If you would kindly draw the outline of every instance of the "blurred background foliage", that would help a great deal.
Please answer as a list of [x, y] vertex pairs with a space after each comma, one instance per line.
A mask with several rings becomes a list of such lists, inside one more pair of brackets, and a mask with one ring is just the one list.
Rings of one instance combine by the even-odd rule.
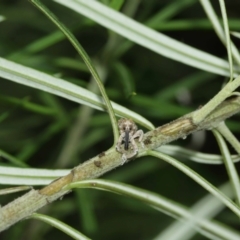
[[[105, 84], [106, 90], [110, 99], [140, 114], [158, 126], [175, 119], [197, 108], [206, 102], [217, 93], [227, 79], [219, 76], [196, 69], [166, 58], [131, 42], [70, 10], [51, 1], [43, 1], [74, 34], [95, 63], [98, 70]], [[0, 148], [20, 160], [23, 167], [46, 168], [52, 169], [71, 168], [109, 148], [113, 140], [110, 121], [107, 113], [96, 111], [50, 94], [0, 78]], [[0, 14], [6, 18], [0, 25], [0, 56], [16, 62], [62, 78], [77, 85], [87, 88], [95, 92], [99, 92], [86, 67], [72, 46], [48, 19], [28, 1], [20, 0], [0, 0]], [[39, 211], [60, 219], [94, 239], [151, 239], [164, 229], [174, 220], [170, 217], [158, 212], [139, 202], [125, 197], [95, 190], [74, 190], [74, 192], [64, 197], [63, 201], [58, 201]], [[171, 1], [163, 0], [159, 1], [151, 0], [118, 1], [102, 0], [103, 3], [117, 9], [132, 18], [189, 45], [227, 60], [226, 50], [214, 32], [199, 2], [195, 0]], [[125, 182], [160, 194], [189, 207], [205, 195], [206, 191], [173, 167], [151, 157], [145, 157], [132, 162], [102, 177]], [[1, 239], [69, 239], [69, 237], [48, 225], [35, 220], [26, 220], [17, 224], [1, 234]], [[216, 141], [210, 132], [200, 132], [174, 144], [202, 152], [219, 153]], [[191, 167], [217, 187], [228, 179], [224, 166], [215, 166], [187, 163]], [[229, 19], [230, 30], [240, 31], [240, 21], [239, 17], [240, 1], [228, 0], [226, 6]], [[237, 218], [227, 208], [215, 218], [235, 229], [240, 224]], [[240, 116], [235, 116], [226, 123], [238, 135], [240, 130], [238, 122]], [[1, 197], [1, 205], [6, 204], [20, 194]], [[4, 166], [17, 166], [1, 156], [0, 164]], [[221, 16], [218, 1], [211, 1], [217, 14]], [[206, 239], [198, 234], [193, 239]], [[233, 39], [238, 47], [240, 40]]]

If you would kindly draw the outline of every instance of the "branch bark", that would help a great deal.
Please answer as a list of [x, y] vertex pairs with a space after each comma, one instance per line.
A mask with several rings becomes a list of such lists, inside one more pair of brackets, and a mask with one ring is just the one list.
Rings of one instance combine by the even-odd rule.
[[[39, 190], [32, 190], [24, 195], [11, 202], [0, 209], [0, 231], [2, 231], [19, 221], [28, 217], [42, 207], [56, 200], [69, 192], [61, 189], [70, 183], [77, 181], [96, 178], [122, 165], [122, 159], [120, 154], [113, 147], [105, 152], [103, 152], [89, 160], [72, 169], [68, 175], [57, 179], [45, 187]], [[138, 143], [139, 151], [138, 157], [145, 156], [148, 149], [155, 149], [161, 146], [161, 145], [169, 143], [180, 138], [184, 138], [188, 135], [196, 131], [207, 130], [215, 128], [226, 119], [239, 112], [240, 110], [240, 96], [234, 96], [224, 101], [218, 106], [199, 124], [193, 123], [193, 116], [202, 109], [199, 109], [175, 120], [146, 133], [144, 136], [143, 141], [145, 145], [143, 149]]]

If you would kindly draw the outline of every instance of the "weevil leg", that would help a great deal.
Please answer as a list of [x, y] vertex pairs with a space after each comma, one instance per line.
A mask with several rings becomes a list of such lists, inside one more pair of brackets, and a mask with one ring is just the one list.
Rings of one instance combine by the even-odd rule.
[[133, 136], [133, 138], [138, 138], [138, 140], [141, 144], [142, 148], [144, 148], [144, 144], [142, 140], [143, 140], [144, 133], [143, 130], [138, 130]]
[[122, 155], [122, 165], [126, 162], [128, 158], [124, 152]]

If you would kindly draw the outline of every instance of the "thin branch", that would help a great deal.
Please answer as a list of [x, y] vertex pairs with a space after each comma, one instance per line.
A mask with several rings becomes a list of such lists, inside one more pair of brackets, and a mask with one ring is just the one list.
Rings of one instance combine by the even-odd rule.
[[[15, 223], [30, 216], [35, 211], [68, 193], [70, 191], [62, 190], [67, 184], [82, 180], [96, 178], [122, 165], [122, 160], [121, 156], [113, 147], [107, 151], [100, 154], [74, 168], [69, 174], [52, 182], [52, 183], [40, 190], [32, 190], [26, 194], [10, 203], [0, 209], [0, 231], [3, 231]], [[147, 132], [144, 136], [143, 141], [145, 146], [143, 149], [139, 143], [139, 152], [138, 157], [146, 155], [146, 152], [151, 149], [155, 149], [161, 146], [161, 145], [169, 143], [180, 138], [184, 138], [191, 133], [202, 130], [208, 130], [216, 127], [227, 118], [228, 118], [240, 111], [240, 96], [235, 96], [224, 101], [210, 114], [206, 118], [201, 124], [193, 124], [193, 115], [202, 110], [197, 110], [186, 115], [169, 123], [159, 127], [154, 130]]]
[[196, 111], [192, 119], [195, 124], [199, 124], [201, 122], [221, 103], [226, 99], [231, 96], [234, 91], [240, 86], [240, 76], [238, 76], [238, 77], [233, 80], [235, 81], [228, 82], [221, 91], [220, 91], [206, 104], [201, 108], [201, 111]]

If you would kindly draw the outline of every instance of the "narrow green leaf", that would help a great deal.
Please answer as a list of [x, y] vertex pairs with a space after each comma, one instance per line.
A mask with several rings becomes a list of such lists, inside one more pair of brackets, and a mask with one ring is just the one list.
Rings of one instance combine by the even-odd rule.
[[[63, 80], [64, 79], [57, 78], [47, 74], [19, 64], [7, 60], [3, 58], [0, 58], [0, 77], [28, 86], [48, 92], [55, 95], [60, 96], [69, 100], [100, 110], [106, 110], [105, 104], [101, 97], [81, 87], [68, 82]], [[154, 129], [154, 126], [149, 121], [138, 114], [124, 107], [112, 102], [113, 107], [117, 115], [122, 117], [131, 118], [137, 123], [143, 126], [148, 129]]]
[[[17, 158], [0, 149], [0, 156], [8, 160], [8, 161], [16, 166], [21, 167], [27, 167], [29, 166], [25, 163], [21, 161]], [[29, 185], [31, 185], [30, 183]]]
[[224, 0], [219, 0], [221, 11], [223, 19], [224, 29], [225, 33], [226, 45], [228, 56], [229, 67], [230, 73], [230, 81], [234, 80], [233, 79], [233, 65], [232, 58], [231, 43], [229, 31], [228, 21], [227, 14], [225, 6], [225, 4]]
[[87, 237], [75, 229], [64, 223], [56, 219], [46, 215], [34, 213], [30, 217], [35, 219], [40, 220], [58, 229], [68, 235], [74, 239], [81, 240], [89, 240], [91, 239]]
[[[219, 20], [212, 6], [210, 1], [200, 0], [200, 2], [202, 5], [205, 12], [213, 26], [214, 29], [219, 38], [223, 43], [226, 47], [226, 38], [224, 33], [224, 29], [223, 29]], [[235, 43], [231, 42], [231, 48], [232, 54], [234, 58], [238, 65], [240, 65], [240, 56], [237, 47], [233, 44]]]
[[[162, 152], [169, 155], [182, 159], [184, 161], [188, 160], [200, 163], [207, 164], [222, 164], [224, 163], [223, 158], [221, 155], [211, 154], [202, 153], [200, 152], [187, 149], [184, 148], [179, 146], [173, 145], [164, 145], [157, 149], [156, 148], [157, 151]], [[232, 155], [231, 157], [234, 163], [235, 162], [239, 162], [240, 160], [240, 156], [238, 155]]]
[[25, 191], [30, 189], [33, 187], [27, 186], [20, 186], [18, 187], [14, 187], [10, 188], [0, 189], [0, 195], [4, 195], [12, 193], [20, 192], [21, 191]]
[[9, 112], [4, 112], [0, 114], [0, 123], [6, 119], [9, 115]]
[[204, 120], [209, 114], [215, 112], [213, 111], [217, 110], [217, 106], [224, 101], [224, 100], [232, 95], [234, 90], [238, 88], [240, 85], [240, 75], [233, 80], [234, 81], [229, 81], [213, 98], [209, 101], [198, 111], [193, 115], [193, 119], [192, 119], [195, 124], [198, 124]]
[[195, 228], [196, 231], [207, 236], [210, 234], [216, 237], [223, 237], [229, 240], [236, 240], [236, 233], [231, 231], [229, 228], [211, 221], [201, 218], [202, 217], [197, 218], [189, 211], [183, 206], [175, 202], [160, 195], [129, 185], [112, 181], [106, 180], [96, 179], [91, 180], [86, 180], [69, 184], [65, 189], [82, 188], [92, 188], [107, 191], [134, 198], [147, 204], [153, 207], [157, 210], [177, 219], [182, 218], [191, 222], [191, 227]]
[[[146, 23], [149, 27], [155, 28], [156, 25], [163, 25], [166, 23], [168, 23], [167, 19], [168, 21], [171, 17], [172, 18], [182, 11], [186, 9], [196, 2], [198, 0], [180, 0], [182, 1], [177, 1], [169, 2], [169, 4], [166, 4], [166, 6], [162, 8], [159, 12], [149, 19]], [[173, 21], [169, 22], [170, 23]], [[164, 24], [163, 23], [164, 20]]]
[[39, 1], [37, 0], [31, 0], [31, 2], [35, 5], [53, 22], [65, 35], [82, 58], [91, 73], [96, 81], [104, 100], [106, 105], [106, 107], [110, 117], [113, 130], [114, 140], [114, 146], [115, 146], [118, 140], [119, 136], [118, 126], [114, 111], [110, 101], [107, 95], [103, 84], [99, 76], [88, 55], [75, 37], [56, 17], [50, 10]]
[[119, 10], [120, 10], [120, 9], [124, 3], [125, 0], [111, 0], [110, 5], [109, 5], [112, 9]]
[[[163, 34], [155, 31], [151, 29], [104, 5], [97, 1], [91, 0], [86, 1], [84, 0], [53, 0], [93, 20], [111, 30], [121, 35], [130, 40], [164, 56], [188, 65], [207, 71], [225, 76], [229, 76], [229, 69], [228, 64], [226, 61], [182, 43]], [[234, 71], [239, 73], [239, 67]]]
[[240, 33], [238, 32], [231, 32], [232, 35], [238, 38], [240, 38]]
[[236, 136], [233, 134], [225, 123], [226, 122], [222, 122], [222, 124], [221, 122], [217, 128], [218, 132], [222, 133], [221, 134], [228, 142], [234, 149], [238, 154], [239, 156], [240, 154], [240, 143]]
[[197, 173], [182, 163], [171, 157], [162, 153], [154, 151], [151, 150], [151, 151], [146, 152], [150, 155], [161, 159], [167, 162], [177, 168], [191, 178], [200, 185], [204, 188], [209, 192], [211, 193], [221, 201], [239, 217], [240, 217], [240, 208], [230, 199], [226, 196], [210, 183], [205, 179], [202, 177]]
[[36, 104], [31, 102], [29, 98], [23, 98], [21, 99], [13, 97], [2, 95], [0, 95], [0, 98], [1, 102], [6, 102], [6, 103], [14, 105], [14, 106], [21, 107], [28, 110], [39, 114], [46, 115], [54, 116], [56, 113], [55, 109], [40, 105], [41, 104]]
[[[195, 219], [202, 218], [206, 219], [210, 219], [214, 217], [218, 214], [225, 208], [224, 204], [217, 199], [211, 194], [208, 194], [201, 199], [189, 209], [191, 213], [195, 216]], [[191, 220], [186, 221], [180, 220], [181, 221], [176, 221], [162, 231], [159, 235], [154, 238], [154, 240], [177, 240], [181, 239], [188, 240], [192, 239], [196, 233], [196, 230], [192, 226]], [[239, 240], [239, 235], [240, 233], [236, 232], [232, 229], [222, 229], [220, 225], [218, 231], [221, 231], [222, 233], [219, 232], [220, 238], [216, 237], [215, 235], [211, 235], [206, 238], [210, 239], [220, 239], [235, 240]], [[232, 197], [233, 194], [229, 182], [219, 187], [220, 191], [224, 192], [227, 196]], [[212, 233], [207, 233], [210, 234]]]
[[96, 213], [95, 212], [95, 208], [93, 207], [95, 204], [96, 203], [94, 198], [86, 191], [76, 190], [78, 191], [74, 191], [74, 193], [76, 197], [77, 203], [75, 207], [77, 207], [78, 208], [74, 211], [77, 212], [78, 210], [79, 219], [81, 223], [82, 228], [85, 232], [89, 233], [93, 233], [93, 234], [99, 231], [98, 221], [98, 217]]
[[71, 170], [54, 170], [42, 169], [26, 168], [8, 167], [0, 166], [0, 184], [15, 185], [26, 185], [30, 186], [39, 185], [46, 185], [48, 184], [58, 177], [61, 177], [68, 174]]
[[168, 101], [174, 99], [179, 91], [184, 88], [185, 90], [185, 88], [188, 90], [197, 89], [201, 89], [201, 85], [206, 83], [207, 81], [210, 85], [210, 81], [214, 79], [215, 77], [215, 75], [208, 73], [200, 71], [197, 71], [192, 74], [186, 76], [178, 80], [163, 88], [159, 90], [155, 96], [156, 97], [160, 100], [158, 101]]
[[116, 62], [113, 67], [117, 74], [116, 74], [119, 78], [123, 87], [125, 94], [126, 97], [132, 97], [130, 96], [135, 95], [135, 84], [130, 71], [125, 65], [120, 62]]
[[[221, 153], [222, 153], [226, 169], [231, 183], [232, 187], [234, 190], [236, 201], [240, 207], [240, 183], [237, 171], [232, 160], [227, 146], [223, 138], [219, 132], [215, 130], [212, 130], [213, 133], [218, 143]], [[223, 127], [224, 127], [224, 125], [220, 125], [217, 130]], [[221, 133], [221, 130], [220, 131]]]
[[5, 17], [1, 15], [0, 16], [0, 22], [5, 20]]

